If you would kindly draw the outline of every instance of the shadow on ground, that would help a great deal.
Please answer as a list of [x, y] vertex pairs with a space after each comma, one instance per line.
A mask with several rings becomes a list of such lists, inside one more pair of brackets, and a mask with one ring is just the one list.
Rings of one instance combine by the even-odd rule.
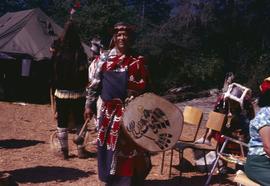
[[184, 158], [182, 158], [181, 163], [181, 167], [180, 169], [180, 165], [173, 165], [173, 168], [178, 170], [179, 171], [181, 170], [183, 172], [187, 172], [185, 173], [189, 172], [193, 172], [197, 170], [196, 166], [193, 166], [193, 164], [191, 162]]
[[84, 177], [88, 177], [90, 175], [95, 173], [93, 172], [85, 172], [81, 170], [72, 168], [65, 167], [47, 166], [39, 166], [35, 167], [21, 169], [18, 169], [7, 172], [12, 175], [12, 176], [16, 182], [21, 183], [43, 183], [53, 181], [64, 182], [66, 181], [77, 180]]
[[41, 143], [43, 144], [46, 142], [37, 140], [32, 140], [16, 139], [7, 139], [5, 140], [0, 140], [0, 148], [12, 149], [19, 148], [25, 148], [23, 147], [33, 146]]
[[[181, 170], [179, 165], [173, 165], [172, 168], [172, 178], [168, 178], [167, 180], [156, 180], [154, 179], [150, 180], [146, 180], [144, 186], [180, 186], [178, 185], [192, 186], [196, 185], [197, 186], [203, 186], [205, 183], [208, 177], [208, 175], [204, 172], [199, 171], [197, 167], [192, 164], [191, 162], [184, 158], [181, 160]], [[231, 181], [227, 175], [213, 175], [211, 180], [210, 185], [226, 185], [230, 186], [233, 185], [237, 185]], [[228, 168], [229, 172], [229, 174], [233, 174], [236, 172]], [[168, 172], [163, 172], [163, 175], [168, 176]], [[182, 172], [182, 176], [181, 178], [179, 174], [180, 169]], [[187, 176], [191, 174], [195, 176]]]
[[[188, 177], [182, 176], [181, 178], [178, 176], [171, 179], [163, 180], [146, 180], [144, 186], [177, 186], [181, 185], [190, 186], [203, 186], [205, 183], [207, 179], [207, 176], [205, 175], [195, 175], [197, 176]], [[229, 185], [236, 185], [232, 181], [226, 178], [218, 176], [219, 175], [214, 175], [211, 180], [210, 185], [214, 185], [215, 184], [220, 185], [218, 184]]]

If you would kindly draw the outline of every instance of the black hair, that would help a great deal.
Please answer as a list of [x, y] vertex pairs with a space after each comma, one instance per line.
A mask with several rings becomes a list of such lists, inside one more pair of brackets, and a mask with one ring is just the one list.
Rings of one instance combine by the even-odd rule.
[[264, 93], [261, 93], [261, 94], [258, 101], [258, 105], [259, 107], [263, 107], [270, 106], [270, 90], [268, 90]]
[[77, 23], [73, 20], [68, 20], [65, 24], [63, 33], [62, 34], [60, 37], [61, 44], [64, 49], [66, 49], [74, 51], [81, 50], [82, 46], [81, 47], [81, 42], [79, 34], [79, 29]]

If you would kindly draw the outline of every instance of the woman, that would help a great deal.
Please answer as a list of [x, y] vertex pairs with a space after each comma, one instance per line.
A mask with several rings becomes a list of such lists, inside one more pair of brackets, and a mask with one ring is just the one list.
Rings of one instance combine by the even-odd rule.
[[[60, 37], [53, 43], [50, 49], [53, 53], [52, 57], [53, 71], [53, 77], [52, 86], [55, 91], [54, 93], [56, 105], [57, 132], [57, 136], [59, 140], [61, 148], [58, 154], [63, 158], [66, 159], [68, 158], [68, 128], [69, 118], [71, 114], [74, 119], [77, 131], [79, 131], [84, 122], [84, 116], [83, 118], [85, 99], [85, 88], [88, 82], [88, 72], [87, 57], [81, 44], [78, 28], [76, 24], [73, 20], [70, 20], [65, 23], [64, 31]], [[82, 144], [78, 144], [78, 158], [85, 158], [86, 154]]]
[[260, 109], [253, 120], [250, 123], [250, 133], [249, 150], [247, 158], [247, 161], [245, 165], [245, 171], [248, 177], [258, 183], [265, 186], [270, 184], [270, 126], [270, 76], [263, 81], [260, 87], [261, 93], [258, 103]]

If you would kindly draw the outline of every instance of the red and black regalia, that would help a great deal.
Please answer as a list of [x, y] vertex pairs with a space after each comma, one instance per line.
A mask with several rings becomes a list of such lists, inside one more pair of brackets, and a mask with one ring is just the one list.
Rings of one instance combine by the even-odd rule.
[[144, 179], [149, 170], [150, 160], [148, 154], [141, 148], [134, 144], [124, 133], [121, 129], [121, 120], [124, 110], [124, 106], [126, 98], [131, 95], [135, 96], [143, 93], [146, 89], [148, 76], [143, 57], [134, 57], [130, 55], [117, 55], [117, 49], [113, 48], [107, 55], [101, 55], [97, 62], [97, 67], [92, 78], [91, 83], [87, 90], [88, 94], [86, 103], [86, 107], [90, 107], [93, 111], [95, 107], [98, 96], [101, 96], [103, 102], [101, 110], [101, 117], [98, 123], [98, 171], [100, 180], [107, 183], [115, 182], [113, 180], [122, 177], [126, 177], [130, 183], [132, 178], [136, 177], [137, 181], [140, 178]]

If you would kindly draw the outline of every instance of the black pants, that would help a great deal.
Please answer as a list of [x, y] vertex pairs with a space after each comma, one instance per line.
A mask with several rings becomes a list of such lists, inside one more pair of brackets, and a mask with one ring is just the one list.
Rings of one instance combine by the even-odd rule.
[[58, 115], [57, 116], [57, 126], [60, 128], [68, 128], [69, 118], [70, 114], [73, 114], [76, 127], [79, 127], [83, 125], [84, 121], [83, 112], [84, 114], [85, 102], [85, 98], [73, 99], [61, 99], [56, 97], [56, 110]]

